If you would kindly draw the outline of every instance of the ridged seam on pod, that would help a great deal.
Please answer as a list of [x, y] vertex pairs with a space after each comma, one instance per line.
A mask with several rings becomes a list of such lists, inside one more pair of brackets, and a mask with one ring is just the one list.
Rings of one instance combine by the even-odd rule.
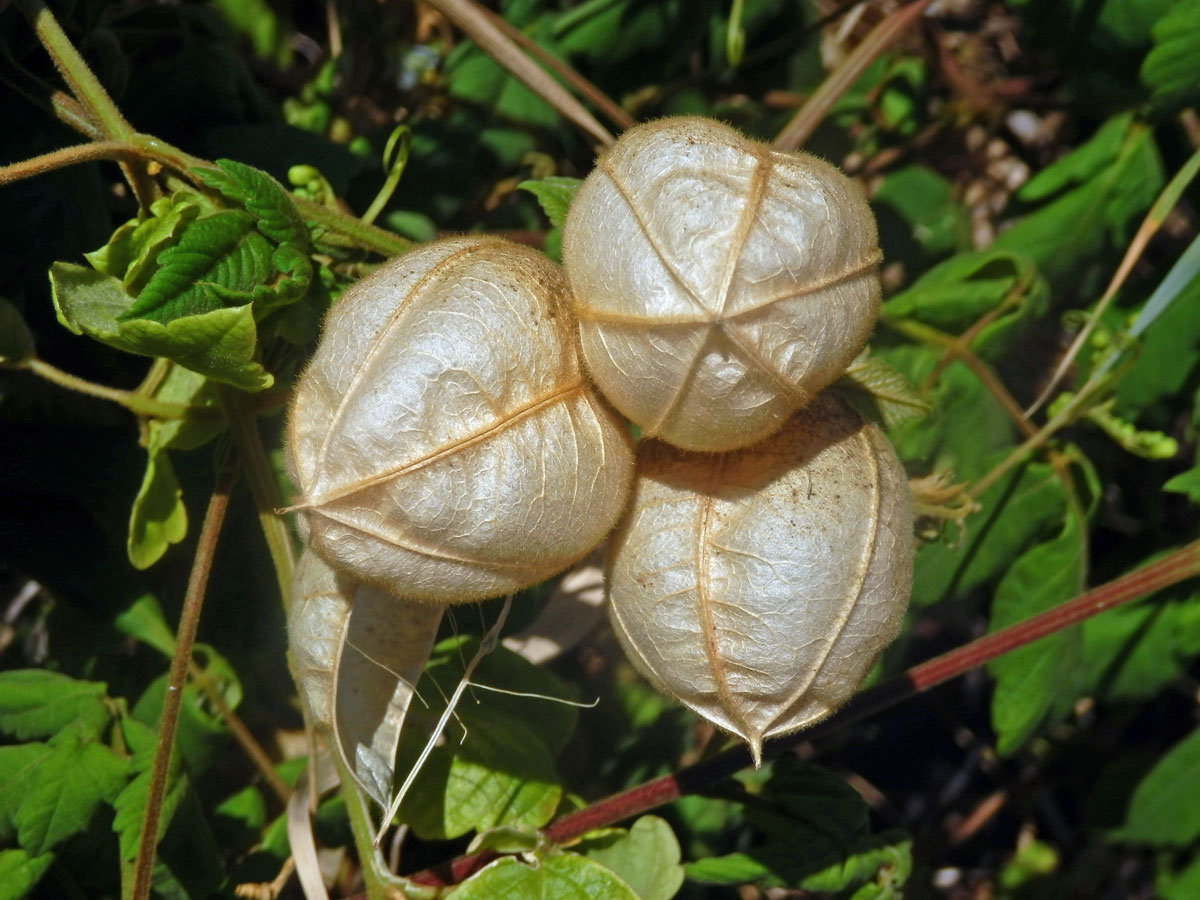
[[356, 582], [338, 573], [307, 548], [297, 564], [289, 613], [289, 662], [312, 723], [332, 733], [333, 741], [346, 766], [364, 790], [381, 805], [386, 806], [390, 796], [399, 736], [419, 679], [432, 649], [445, 607], [392, 598], [373, 586]]
[[605, 396], [647, 434], [692, 450], [727, 450], [752, 444], [779, 428], [791, 413], [842, 374], [866, 342], [877, 315], [880, 291], [876, 270], [881, 259], [873, 216], [859, 188], [831, 165], [808, 155], [778, 153], [713, 120], [685, 116], [648, 123], [629, 130], [600, 158], [573, 200], [563, 231], [563, 260], [574, 292], [584, 354], [590, 372]]
[[471, 237], [434, 242], [390, 262], [348, 290], [330, 312], [319, 348], [297, 387], [290, 418], [289, 465], [301, 495], [296, 507], [307, 520], [310, 544], [330, 563], [393, 594], [430, 602], [461, 602], [501, 595], [542, 580], [589, 552], [608, 532], [624, 507], [632, 472], [632, 450], [626, 430], [584, 379], [565, 298], [568, 289], [560, 270], [540, 253], [499, 239]]
[[757, 761], [764, 739], [795, 730], [827, 715], [851, 696], [877, 655], [898, 633], [911, 586], [913, 546], [911, 501], [905, 474], [886, 438], [843, 401], [825, 392], [775, 435], [754, 447], [717, 456], [685, 452], [654, 440], [639, 446], [639, 472], [631, 508], [611, 540], [608, 574], [610, 616], [631, 660], [665, 693], [748, 742]]

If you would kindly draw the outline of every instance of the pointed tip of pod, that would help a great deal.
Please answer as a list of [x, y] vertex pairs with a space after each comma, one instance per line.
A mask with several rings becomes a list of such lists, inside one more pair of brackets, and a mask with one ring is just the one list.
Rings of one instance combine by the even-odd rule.
[[760, 769], [762, 764], [762, 750], [763, 742], [761, 736], [746, 738], [749, 751], [751, 754], [755, 770]]

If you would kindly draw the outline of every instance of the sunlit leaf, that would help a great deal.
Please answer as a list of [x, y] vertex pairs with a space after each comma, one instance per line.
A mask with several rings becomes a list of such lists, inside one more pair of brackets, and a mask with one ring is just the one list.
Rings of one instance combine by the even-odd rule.
[[142, 355], [167, 357], [200, 374], [245, 390], [256, 391], [272, 386], [273, 379], [255, 359], [257, 340], [254, 316], [250, 306], [216, 309], [207, 313], [179, 318], [165, 324], [144, 319], [125, 322], [118, 320], [131, 308], [134, 301], [125, 291], [119, 280], [88, 268], [56, 262], [51, 268], [51, 282], [55, 306], [60, 322], [74, 333], [87, 335], [115, 348]]
[[111, 803], [125, 786], [129, 772], [129, 763], [103, 745], [81, 737], [78, 731], [72, 729], [61, 733], [51, 744], [51, 752], [44, 757], [24, 785], [25, 795], [13, 819], [21, 846], [33, 855], [39, 855], [65, 839], [83, 830], [102, 802]]
[[455, 891], [456, 900], [494, 900], [499, 897], [526, 898], [541, 900], [637, 900], [637, 895], [612, 872], [598, 863], [571, 853], [545, 856], [532, 865], [511, 857], [504, 857], [489, 865], [460, 885]]
[[161, 323], [214, 311], [225, 305], [216, 288], [244, 293], [270, 279], [272, 247], [256, 229], [254, 217], [241, 211], [228, 210], [199, 219], [188, 226], [176, 243], [159, 254], [159, 267], [141, 291], [130, 309], [119, 316], [119, 321], [126, 322], [147, 319]]
[[106, 684], [76, 680], [60, 673], [42, 669], [18, 669], [0, 673], [0, 731], [22, 740], [30, 738], [50, 737], [72, 726], [82, 735], [98, 736], [111, 719], [112, 711], [105, 702]]
[[244, 208], [255, 217], [257, 228], [267, 237], [279, 244], [291, 244], [303, 252], [308, 246], [308, 232], [287, 191], [272, 177], [261, 170], [230, 159], [217, 159], [218, 169], [196, 169], [195, 173], [209, 186], [218, 190], [221, 194]]
[[182, 496], [182, 488], [176, 476], [168, 454], [165, 450], [155, 450], [150, 453], [145, 474], [132, 508], [127, 539], [127, 555], [135, 568], [146, 569], [158, 561], [170, 546], [183, 540], [187, 532], [187, 515]]
[[581, 183], [580, 179], [563, 176], [549, 176], [538, 180], [528, 180], [520, 182], [516, 187], [527, 191], [536, 197], [552, 226], [561, 227], [566, 216], [570, 203]]
[[684, 879], [684, 871], [680, 863], [681, 854], [678, 841], [667, 822], [656, 816], [646, 815], [634, 822], [628, 830], [614, 829], [588, 835], [573, 848], [576, 852], [612, 870], [628, 885], [641, 900], [670, 900], [680, 888]]
[[0, 900], [21, 900], [34, 888], [54, 861], [55, 857], [52, 852], [34, 856], [19, 848], [0, 849]]

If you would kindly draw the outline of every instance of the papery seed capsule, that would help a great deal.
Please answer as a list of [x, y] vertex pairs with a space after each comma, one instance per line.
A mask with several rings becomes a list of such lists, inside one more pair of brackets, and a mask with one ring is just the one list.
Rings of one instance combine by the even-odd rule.
[[631, 659], [659, 688], [719, 726], [747, 740], [757, 761], [764, 739], [797, 729], [829, 714], [851, 696], [876, 657], [898, 632], [910, 590], [913, 549], [911, 501], [905, 474], [886, 438], [840, 399], [825, 393], [791, 419], [780, 432], [752, 448], [718, 455], [689, 453], [654, 440], [639, 445], [639, 467], [632, 506], [611, 540], [608, 574], [611, 620]]
[[653, 122], [630, 129], [598, 161], [573, 200], [563, 231], [563, 259], [574, 293], [584, 355], [591, 374], [605, 396], [649, 435], [692, 450], [729, 450], [764, 439], [844, 371], [866, 342], [877, 315], [880, 291], [876, 270], [880, 261], [874, 218], [859, 188], [834, 167], [808, 155], [776, 152], [711, 119], [684, 117]]
[[372, 586], [355, 581], [333, 569], [316, 554], [307, 548], [296, 565], [288, 616], [289, 660], [301, 697], [315, 727], [329, 731], [346, 767], [371, 797], [384, 806], [389, 800], [399, 734], [419, 679], [430, 654], [445, 607], [397, 599]]
[[624, 507], [631, 475], [632, 452], [621, 421], [598, 398], [582, 374], [565, 297], [568, 289], [558, 268], [536, 251], [494, 238], [461, 238], [435, 242], [397, 258], [348, 290], [330, 311], [320, 346], [297, 387], [290, 418], [289, 460], [312, 547], [334, 566], [399, 596], [443, 604], [493, 597], [538, 582], [586, 554], [606, 535]]

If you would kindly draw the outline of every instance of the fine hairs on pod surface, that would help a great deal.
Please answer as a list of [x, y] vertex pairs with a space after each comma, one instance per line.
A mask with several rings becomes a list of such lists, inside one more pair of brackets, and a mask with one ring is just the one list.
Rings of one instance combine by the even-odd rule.
[[650, 435], [686, 449], [721, 451], [747, 446], [768, 436], [842, 373], [866, 343], [877, 314], [880, 294], [877, 270], [881, 258], [873, 216], [859, 188], [834, 167], [809, 155], [777, 152], [711, 119], [683, 117], [659, 120], [632, 128], [602, 155], [573, 200], [563, 230], [563, 260], [573, 289], [583, 351], [590, 373], [609, 401]]
[[433, 242], [387, 263], [346, 291], [330, 311], [318, 350], [297, 385], [289, 422], [289, 467], [299, 491], [296, 505], [312, 548], [336, 568], [400, 597], [433, 603], [467, 602], [505, 594], [545, 579], [595, 548], [624, 510], [632, 474], [632, 448], [625, 427], [595, 393], [581, 371], [562, 271], [537, 251], [495, 238], [466, 237]]
[[611, 620], [631, 660], [659, 689], [748, 743], [757, 762], [765, 739], [801, 728], [832, 712], [852, 695], [877, 656], [899, 631], [911, 586], [913, 543], [911, 499], [905, 474], [888, 440], [841, 399], [826, 391], [788, 421], [782, 430], [753, 448], [722, 454], [694, 454], [651, 439], [639, 446], [639, 474], [630, 510], [611, 540], [607, 575]]

